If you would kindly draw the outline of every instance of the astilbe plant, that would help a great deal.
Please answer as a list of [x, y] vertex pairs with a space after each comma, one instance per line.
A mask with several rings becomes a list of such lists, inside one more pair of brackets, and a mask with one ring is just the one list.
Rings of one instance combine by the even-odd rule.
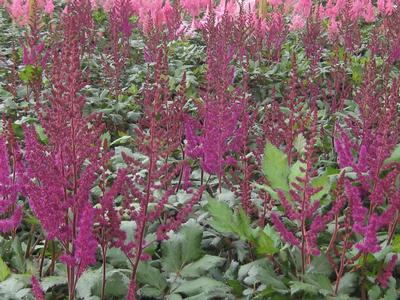
[[118, 96], [122, 93], [121, 86], [124, 82], [121, 82], [125, 65], [129, 56], [129, 42], [133, 27], [130, 22], [130, 18], [133, 14], [133, 11], [130, 2], [126, 0], [115, 0], [109, 14], [108, 45], [107, 43], [106, 55], [111, 58], [111, 62], [105, 58], [104, 61], [104, 70], [107, 75], [109, 84], [113, 92], [115, 98], [118, 99]]
[[[344, 193], [349, 206], [349, 224], [352, 234], [357, 235], [354, 243], [358, 253], [353, 259], [362, 259], [362, 281], [365, 281], [366, 255], [379, 252], [383, 247], [391, 244], [395, 232], [399, 221], [399, 192], [396, 179], [399, 175], [399, 168], [398, 163], [390, 161], [389, 157], [400, 140], [399, 127], [400, 116], [398, 111], [399, 95], [399, 78], [391, 73], [391, 66], [387, 63], [380, 67], [376, 64], [377, 54], [376, 49], [383, 49], [374, 40], [370, 47], [372, 55], [365, 67], [363, 82], [356, 94], [355, 99], [359, 112], [359, 117], [349, 116], [346, 120], [346, 125], [338, 126], [335, 144], [340, 168], [354, 172], [355, 178], [344, 178]], [[388, 267], [386, 271], [382, 271], [377, 280], [383, 287], [387, 285], [387, 278], [392, 267]], [[378, 234], [382, 231], [386, 233], [384, 243], [378, 238]], [[366, 299], [365, 285], [362, 283], [361, 298]], [[391, 56], [381, 52], [381, 54], [390, 62]]]
[[251, 144], [255, 141], [254, 128], [258, 112], [250, 93], [250, 65], [250, 60], [259, 61], [259, 51], [263, 42], [261, 23], [253, 14], [248, 14], [241, 10], [238, 17], [232, 21], [232, 40], [236, 43], [235, 64], [236, 72], [241, 72], [240, 81], [236, 79], [233, 83], [234, 90], [232, 99], [238, 99], [240, 114], [238, 120], [238, 129], [235, 133], [232, 143], [236, 145], [234, 153], [232, 151], [232, 156], [235, 157], [235, 161], [223, 176], [224, 182], [237, 196], [240, 199], [242, 206], [248, 215], [256, 213], [255, 207], [251, 200], [253, 188], [254, 171], [256, 170], [256, 161]]
[[304, 275], [307, 265], [309, 265], [312, 257], [320, 254], [320, 250], [317, 241], [318, 234], [325, 228], [326, 224], [323, 216], [320, 210], [320, 200], [317, 193], [322, 189], [313, 185], [313, 179], [317, 174], [315, 169], [316, 157], [316, 149], [315, 145], [317, 136], [317, 127], [318, 119], [315, 104], [311, 108], [310, 118], [311, 124], [309, 135], [304, 152], [304, 156], [299, 156], [297, 162], [290, 167], [294, 177], [289, 183], [290, 184], [288, 192], [278, 189], [277, 193], [285, 214], [294, 224], [294, 228], [288, 229], [276, 212], [271, 212], [271, 220], [277, 230], [285, 242], [298, 248], [301, 253], [301, 270]]
[[79, 33], [80, 29], [76, 24], [76, 20], [87, 18], [78, 14], [91, 12], [82, 10], [76, 4], [68, 6], [68, 12], [64, 14], [62, 21], [63, 40], [53, 52], [51, 57], [53, 65], [51, 76], [51, 93], [42, 95], [47, 101], [37, 102], [37, 113], [41, 124], [48, 138], [47, 143], [42, 143], [37, 140], [35, 129], [30, 126], [25, 127], [25, 132], [27, 175], [29, 179], [26, 190], [30, 206], [46, 234], [46, 240], [57, 240], [62, 246], [64, 252], [61, 259], [67, 266], [69, 294], [69, 299], [74, 299], [77, 280], [85, 269], [96, 261], [95, 256], [97, 248], [97, 243], [93, 230], [93, 224], [96, 212], [90, 199], [90, 192], [97, 178], [99, 170], [109, 158], [110, 154], [102, 153], [101, 141], [100, 136], [103, 129], [98, 115], [83, 116], [83, 110], [85, 103], [85, 97], [81, 95], [80, 91], [84, 85], [83, 74], [81, 70], [81, 57], [84, 52]]
[[[180, 93], [174, 98], [168, 89], [167, 75], [168, 71], [167, 48], [168, 33], [158, 30], [153, 30], [148, 32], [145, 56], [148, 62], [154, 62], [154, 68], [149, 67], [148, 77], [143, 88], [143, 117], [140, 121], [135, 132], [137, 143], [137, 152], [146, 158], [142, 159], [136, 156], [123, 155], [129, 173], [127, 177], [123, 203], [123, 211], [136, 223], [133, 241], [125, 245], [125, 252], [132, 265], [132, 274], [127, 299], [135, 299], [137, 286], [137, 273], [140, 262], [150, 257], [144, 251], [152, 241], [146, 239], [150, 227], [156, 227], [155, 231], [157, 242], [168, 238], [168, 232], [177, 229], [183, 223], [200, 197], [205, 187], [200, 187], [199, 190], [187, 189], [187, 192], [192, 194], [191, 199], [181, 206], [175, 215], [170, 215], [164, 210], [171, 196], [175, 194], [180, 185], [179, 176], [180, 172], [190, 173], [188, 162], [174, 158], [175, 152], [182, 148], [183, 132], [182, 124], [183, 116], [183, 108], [186, 102], [184, 94]], [[184, 186], [188, 186], [186, 175], [182, 174], [185, 178]], [[181, 86], [185, 86], [184, 80]]]
[[234, 67], [232, 63], [236, 50], [236, 46], [231, 37], [234, 24], [232, 18], [225, 14], [219, 23], [215, 23], [215, 14], [211, 13], [206, 23], [202, 29], [203, 34], [207, 47], [207, 71], [205, 79], [206, 82], [203, 90], [200, 95], [202, 98], [202, 103], [198, 105], [198, 116], [194, 117], [189, 115], [185, 116], [185, 133], [187, 141], [186, 152], [189, 157], [200, 159], [201, 168], [206, 172], [217, 176], [219, 180], [219, 187], [221, 187], [225, 167], [233, 164], [235, 160], [231, 154], [236, 150], [238, 145], [234, 145], [234, 139], [238, 130], [238, 122], [241, 112], [240, 100], [236, 94], [233, 87], [234, 79]]
[[20, 193], [23, 192], [24, 186], [24, 172], [22, 162], [22, 153], [16, 140], [12, 132], [11, 124], [9, 130], [1, 135], [0, 136], [0, 217], [0, 233], [15, 233], [16, 228], [18, 227], [22, 219], [23, 213], [23, 206], [16, 204]]

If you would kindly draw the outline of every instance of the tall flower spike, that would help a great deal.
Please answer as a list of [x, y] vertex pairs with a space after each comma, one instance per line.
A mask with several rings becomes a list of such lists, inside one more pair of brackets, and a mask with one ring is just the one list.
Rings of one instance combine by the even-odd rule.
[[[24, 175], [19, 167], [20, 163], [20, 156], [21, 154], [13, 136], [12, 137], [10, 132], [10, 143], [11, 155], [8, 154], [5, 136], [0, 136], [0, 217], [0, 232], [6, 233], [15, 230], [21, 222], [23, 213], [22, 207], [16, 203], [18, 198], [19, 192], [21, 192], [23, 188], [22, 176]], [[10, 168], [11, 164], [14, 168]]]

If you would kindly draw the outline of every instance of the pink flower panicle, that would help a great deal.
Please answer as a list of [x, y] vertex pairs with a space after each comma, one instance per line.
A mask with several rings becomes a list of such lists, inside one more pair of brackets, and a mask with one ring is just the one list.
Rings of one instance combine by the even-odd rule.
[[377, 279], [377, 280], [382, 287], [383, 288], [387, 288], [388, 286], [389, 280], [392, 275], [394, 269], [396, 265], [398, 258], [397, 254], [393, 254], [389, 262], [379, 275]]
[[31, 279], [32, 287], [32, 291], [36, 300], [45, 300], [45, 296], [39, 282], [35, 276], [32, 276]]
[[[18, 146], [11, 132], [9, 132], [9, 144], [11, 151], [11, 155], [8, 153], [6, 141], [6, 135], [0, 136], [0, 217], [0, 232], [7, 233], [5, 232], [10, 232], [16, 229], [22, 220], [23, 211], [21, 206], [17, 204], [18, 196], [20, 192], [23, 192], [24, 188], [23, 175], [24, 177], [23, 171], [21, 168], [21, 157], [22, 155]], [[13, 168], [10, 167], [12, 164]]]

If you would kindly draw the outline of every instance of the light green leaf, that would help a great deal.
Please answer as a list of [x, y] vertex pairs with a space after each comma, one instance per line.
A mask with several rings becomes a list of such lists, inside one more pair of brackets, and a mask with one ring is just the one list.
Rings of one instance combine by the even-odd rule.
[[341, 279], [339, 284], [338, 293], [341, 294], [351, 294], [357, 286], [357, 274], [353, 273], [346, 273]]
[[294, 146], [297, 151], [297, 152], [301, 154], [305, 152], [305, 147], [307, 143], [307, 142], [303, 134], [299, 134], [296, 138], [294, 142]]
[[290, 287], [291, 295], [293, 295], [299, 292], [303, 292], [307, 294], [316, 295], [318, 294], [318, 288], [315, 286], [311, 284], [303, 282], [297, 281], [291, 281], [290, 283]]
[[380, 299], [381, 291], [378, 285], [374, 285], [368, 292], [368, 299], [371, 300], [376, 300]]
[[0, 258], [0, 282], [6, 280], [11, 273], [11, 271], [10, 270], [1, 257]]
[[202, 228], [197, 224], [192, 222], [184, 224], [181, 229], [178, 233], [174, 233], [170, 238], [162, 244], [162, 267], [164, 271], [169, 272], [177, 273], [181, 271], [184, 266], [198, 259], [202, 256], [203, 252], [201, 249], [201, 242], [203, 233]]
[[288, 159], [286, 154], [280, 150], [275, 146], [267, 141], [264, 152], [263, 165], [264, 174], [269, 182], [273, 189], [280, 189], [286, 192], [289, 190], [288, 179], [289, 174], [290, 170], [288, 164]]
[[232, 233], [235, 231], [233, 227], [234, 227], [233, 222], [234, 222], [233, 217], [233, 213], [230, 207], [226, 203], [222, 201], [218, 201], [214, 199], [209, 199], [206, 208], [211, 214], [212, 218], [209, 223], [213, 228], [219, 232], [224, 233]]
[[264, 231], [260, 230], [258, 236], [256, 243], [256, 250], [257, 254], [261, 255], [268, 254], [266, 255], [271, 255], [277, 253], [278, 249], [277, 250], [274, 246], [274, 242]]
[[384, 163], [386, 164], [394, 162], [400, 162], [400, 144], [398, 144], [392, 153], [390, 157], [386, 159]]
[[299, 184], [301, 185], [297, 179], [297, 177], [302, 178], [305, 176], [305, 172], [300, 169], [306, 169], [306, 165], [305, 163], [298, 160], [291, 166], [290, 170], [289, 179], [288, 177], [289, 181], [290, 184], [295, 183]]
[[392, 242], [392, 251], [398, 253], [400, 253], [400, 234], [396, 234]]
[[148, 262], [140, 262], [138, 269], [137, 275], [137, 279], [140, 283], [149, 285], [150, 286], [157, 289], [159, 293], [160, 294], [167, 287], [167, 283], [165, 278], [161, 275], [161, 273], [158, 269], [154, 267]]
[[224, 264], [225, 260], [225, 259], [217, 256], [205, 255], [205, 256], [198, 260], [185, 266], [180, 273], [182, 277], [196, 278], [204, 275], [210, 270], [214, 268], [218, 267]]
[[41, 285], [42, 290], [46, 292], [48, 290], [53, 287], [58, 286], [66, 285], [67, 283], [67, 278], [63, 276], [50, 276], [42, 278], [40, 283]]
[[[174, 290], [174, 293], [179, 293], [183, 294], [187, 296], [199, 296], [198, 300], [199, 299], [212, 299], [211, 295], [215, 296], [217, 293], [221, 297], [230, 292], [230, 288], [223, 283], [214, 279], [206, 277], [201, 277], [191, 281], [185, 281]], [[184, 299], [189, 299], [188, 297]], [[191, 298], [194, 299], [196, 298]]]

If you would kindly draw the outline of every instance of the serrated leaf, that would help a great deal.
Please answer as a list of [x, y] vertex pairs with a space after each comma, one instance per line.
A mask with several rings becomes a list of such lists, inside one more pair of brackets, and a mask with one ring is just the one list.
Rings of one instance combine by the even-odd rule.
[[224, 233], [234, 233], [233, 224], [234, 222], [233, 217], [233, 213], [230, 207], [226, 203], [222, 201], [218, 201], [214, 199], [209, 199], [206, 208], [211, 214], [212, 218], [209, 223], [213, 228], [219, 232]]
[[400, 234], [396, 234], [392, 242], [392, 251], [398, 253], [400, 253]]
[[381, 291], [378, 285], [374, 285], [368, 292], [368, 299], [371, 300], [376, 300], [380, 299]]
[[357, 286], [357, 275], [354, 273], [346, 273], [341, 279], [339, 284], [338, 291], [339, 294], [351, 294]]
[[[209, 294], [219, 294], [220, 297], [227, 294], [231, 289], [223, 283], [214, 279], [206, 277], [201, 277], [191, 281], [185, 281], [174, 290], [174, 293], [179, 293], [183, 294], [187, 296], [195, 296], [204, 297], [198, 299], [212, 299]], [[205, 298], [204, 296], [209, 296]], [[184, 299], [189, 299], [188, 297]]]
[[303, 178], [305, 176], [305, 172], [300, 169], [306, 169], [306, 165], [305, 163], [298, 160], [291, 166], [289, 175], [288, 179], [290, 184], [295, 183], [299, 184], [299, 181], [297, 180], [298, 176], [299, 178]]
[[279, 250], [274, 247], [274, 242], [264, 231], [260, 230], [258, 236], [256, 243], [256, 250], [257, 254], [261, 255], [268, 254], [266, 255], [271, 255], [277, 253], [278, 251]]
[[167, 287], [167, 283], [165, 278], [164, 278], [159, 270], [151, 265], [149, 262], [140, 262], [137, 273], [137, 281], [143, 284], [146, 284], [154, 288], [158, 289], [159, 294]]
[[201, 249], [201, 242], [203, 233], [202, 229], [198, 224], [192, 223], [187, 223], [182, 226], [181, 230], [177, 233], [172, 234], [170, 238], [162, 244], [162, 267], [164, 271], [176, 273], [180, 272], [183, 267], [188, 264], [198, 259], [202, 256], [203, 252]]
[[63, 276], [49, 276], [42, 278], [40, 283], [41, 285], [42, 290], [45, 292], [51, 288], [56, 286], [65, 285], [67, 284], [67, 278]]
[[1, 257], [0, 258], [0, 282], [6, 280], [11, 273], [11, 271], [10, 270]]
[[305, 147], [307, 143], [307, 142], [303, 134], [299, 134], [296, 138], [294, 142], [294, 146], [297, 151], [297, 152], [301, 154], [305, 152]]
[[308, 283], [297, 281], [291, 281], [290, 283], [290, 287], [291, 295], [293, 295], [299, 292], [303, 292], [307, 294], [316, 295], [318, 294], [318, 287]]
[[204, 275], [210, 270], [219, 266], [223, 265], [226, 259], [217, 256], [205, 255], [200, 259], [194, 262], [189, 264], [182, 269], [181, 273], [180, 273], [182, 277], [196, 278]]
[[[130, 275], [129, 277], [130, 270], [115, 269], [111, 268], [107, 268], [106, 276], [105, 295], [105, 299], [111, 299], [115, 297], [118, 298], [122, 298], [127, 294], [130, 280]], [[99, 277], [92, 289], [92, 293], [96, 296], [100, 296], [101, 286], [100, 272], [98, 272]]]
[[290, 170], [288, 164], [288, 159], [286, 154], [271, 143], [267, 142], [265, 147], [263, 161], [263, 168], [264, 174], [273, 189], [279, 189], [287, 192], [289, 190], [288, 179], [289, 174]]

